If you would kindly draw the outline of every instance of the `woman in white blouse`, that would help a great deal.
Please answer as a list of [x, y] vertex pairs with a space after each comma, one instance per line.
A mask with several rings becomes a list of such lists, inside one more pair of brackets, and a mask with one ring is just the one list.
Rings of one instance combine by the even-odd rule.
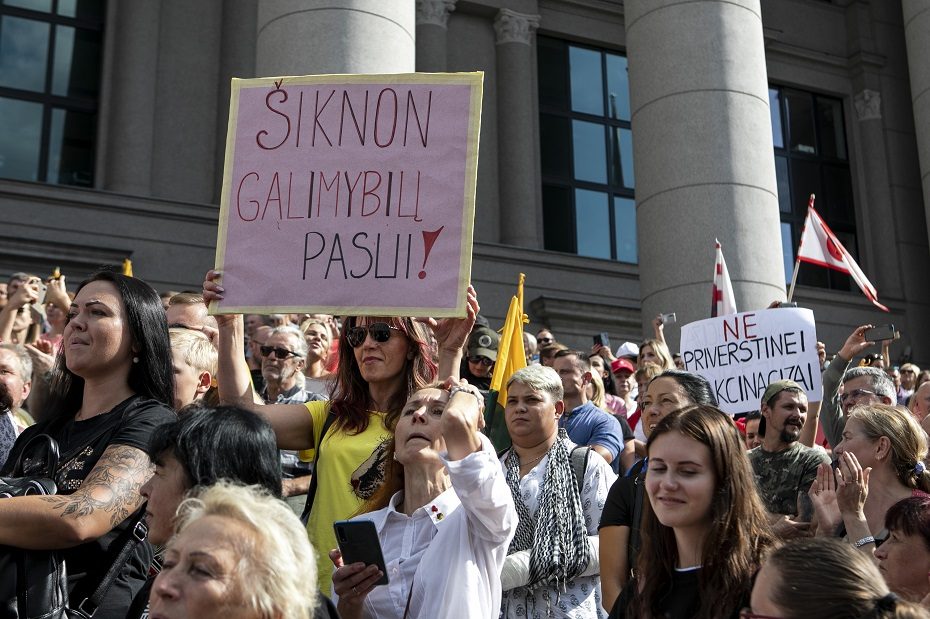
[[342, 619], [367, 618], [387, 618], [498, 617], [501, 597], [500, 573], [518, 521], [511, 494], [491, 443], [479, 431], [483, 424], [483, 398], [474, 386], [449, 380], [444, 387], [437, 386], [418, 390], [408, 400], [394, 429], [394, 441], [389, 450], [385, 484], [365, 508], [373, 510], [356, 518], [374, 521], [380, 539], [389, 581], [387, 585], [375, 586], [382, 574], [377, 566], [358, 563], [344, 565], [338, 550], [330, 554], [337, 568], [333, 574], [333, 590]]

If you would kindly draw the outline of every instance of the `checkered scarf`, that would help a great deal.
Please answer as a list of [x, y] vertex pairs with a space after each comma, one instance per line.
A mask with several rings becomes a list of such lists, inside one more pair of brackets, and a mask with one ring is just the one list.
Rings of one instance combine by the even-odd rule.
[[568, 445], [568, 437], [565, 429], [559, 429], [558, 438], [550, 449], [541, 493], [535, 518], [531, 516], [520, 492], [520, 461], [516, 451], [512, 449], [505, 461], [507, 471], [506, 478], [514, 499], [519, 521], [514, 538], [508, 550], [508, 554], [531, 548], [528, 590], [543, 586], [562, 586], [587, 569], [591, 555], [581, 501], [574, 478]]

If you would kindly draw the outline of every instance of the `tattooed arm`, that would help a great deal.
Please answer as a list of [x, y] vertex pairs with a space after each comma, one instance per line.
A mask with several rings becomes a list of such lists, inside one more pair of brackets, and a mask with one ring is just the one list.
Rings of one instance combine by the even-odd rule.
[[137, 509], [144, 502], [139, 492], [142, 485], [151, 476], [151, 464], [148, 456], [140, 449], [123, 445], [109, 445], [81, 486], [72, 495], [33, 496], [4, 499], [0, 505], [0, 544], [29, 549], [55, 549], [72, 547], [98, 538], [110, 531]]

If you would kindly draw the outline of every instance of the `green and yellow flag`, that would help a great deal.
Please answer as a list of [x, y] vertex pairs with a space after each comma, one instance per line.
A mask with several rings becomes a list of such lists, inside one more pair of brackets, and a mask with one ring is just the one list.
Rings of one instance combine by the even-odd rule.
[[523, 323], [529, 321], [523, 312], [523, 287], [525, 275], [521, 273], [518, 285], [518, 294], [512, 298], [502, 332], [489, 392], [486, 399], [485, 418], [486, 424], [485, 431], [498, 452], [510, 447], [510, 440], [504, 418], [504, 409], [507, 399], [506, 383], [513, 373], [527, 366], [523, 338]]

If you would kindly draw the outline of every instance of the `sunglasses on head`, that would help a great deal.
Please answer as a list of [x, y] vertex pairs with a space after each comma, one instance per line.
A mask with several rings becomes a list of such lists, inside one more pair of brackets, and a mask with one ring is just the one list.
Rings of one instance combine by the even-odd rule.
[[361, 346], [365, 341], [368, 334], [375, 342], [382, 343], [387, 342], [391, 336], [391, 330], [401, 331], [399, 328], [384, 322], [376, 322], [365, 326], [354, 326], [345, 331], [345, 336], [349, 344], [354, 348]]
[[263, 356], [267, 357], [273, 354], [276, 359], [281, 360], [286, 359], [291, 356], [299, 357], [300, 355], [292, 351], [282, 348], [264, 345], [260, 347], [260, 351]]
[[474, 364], [479, 364], [485, 366], [490, 366], [494, 364], [494, 361], [484, 356], [472, 356], [468, 357], [468, 361]]

